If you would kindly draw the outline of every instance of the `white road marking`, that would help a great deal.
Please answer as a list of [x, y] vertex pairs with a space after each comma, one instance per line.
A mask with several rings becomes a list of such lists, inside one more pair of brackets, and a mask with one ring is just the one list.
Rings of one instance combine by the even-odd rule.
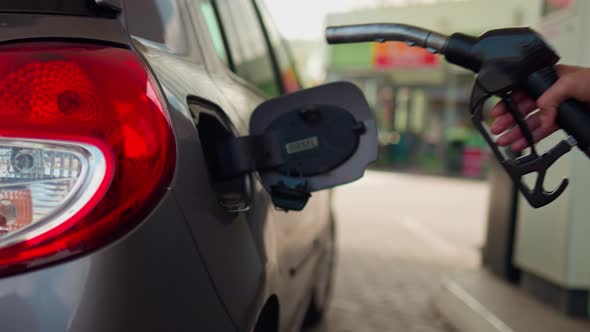
[[500, 332], [513, 332], [515, 331], [508, 326], [500, 319], [491, 312], [483, 305], [472, 296], [463, 288], [455, 282], [450, 281], [446, 283], [446, 288], [462, 302], [477, 314], [479, 315]]
[[402, 219], [401, 223], [404, 227], [416, 235], [424, 240], [424, 244], [429, 246], [435, 250], [441, 252], [447, 256], [457, 256], [460, 254], [460, 250], [454, 245], [449, 241], [444, 238], [431, 229], [425, 226], [425, 225], [415, 218], [410, 216], [406, 216]]

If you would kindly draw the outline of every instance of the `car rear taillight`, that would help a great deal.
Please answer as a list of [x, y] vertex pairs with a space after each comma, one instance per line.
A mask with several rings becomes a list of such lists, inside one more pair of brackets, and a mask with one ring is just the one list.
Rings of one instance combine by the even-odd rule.
[[143, 219], [161, 198], [171, 180], [175, 163], [175, 143], [169, 118], [157, 89], [141, 60], [131, 50], [85, 44], [43, 42], [0, 46], [0, 274], [12, 273], [58, 261], [91, 251], [117, 238]]

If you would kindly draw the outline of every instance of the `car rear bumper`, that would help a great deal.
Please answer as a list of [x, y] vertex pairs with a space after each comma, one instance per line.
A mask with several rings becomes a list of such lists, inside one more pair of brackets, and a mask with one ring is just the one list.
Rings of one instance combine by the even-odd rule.
[[234, 327], [212, 286], [208, 275], [202, 264], [186, 224], [172, 194], [167, 194], [156, 210], [139, 226], [120, 240], [91, 254], [47, 268], [0, 279], [0, 330], [4, 332], [13, 331], [111, 331], [235, 331]]

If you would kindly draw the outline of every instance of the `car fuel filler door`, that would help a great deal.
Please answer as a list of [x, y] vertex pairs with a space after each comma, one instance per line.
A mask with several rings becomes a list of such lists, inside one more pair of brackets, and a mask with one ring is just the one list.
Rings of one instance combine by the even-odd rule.
[[219, 143], [216, 152], [214, 168], [217, 178], [229, 178], [253, 171], [257, 171], [266, 190], [270, 193], [273, 203], [278, 209], [299, 211], [304, 208], [312, 192], [330, 188], [357, 180], [362, 177], [367, 166], [377, 158], [377, 131], [375, 122], [363, 93], [351, 83], [338, 82], [328, 84], [272, 99], [260, 105], [253, 114], [250, 121], [250, 136], [235, 138]]

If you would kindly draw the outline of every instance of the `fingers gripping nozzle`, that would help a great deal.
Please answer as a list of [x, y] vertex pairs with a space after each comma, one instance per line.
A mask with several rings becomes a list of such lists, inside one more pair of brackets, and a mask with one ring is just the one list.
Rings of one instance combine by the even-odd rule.
[[[485, 122], [484, 107], [485, 102], [494, 95], [486, 91], [476, 82], [472, 95], [471, 108], [472, 121], [476, 129], [481, 133], [491, 149], [494, 155], [508, 174], [516, 187], [527, 200], [532, 207], [539, 208], [547, 205], [556, 200], [565, 190], [569, 183], [569, 179], [563, 179], [559, 186], [553, 191], [546, 191], [545, 186], [546, 173], [558, 159], [567, 153], [575, 146], [575, 142], [571, 140], [564, 140], [546, 153], [539, 155], [535, 147], [532, 134], [525, 121], [524, 117], [520, 112], [510, 94], [503, 95], [502, 99], [508, 111], [512, 116], [531, 148], [530, 154], [512, 160], [506, 156], [494, 140]], [[529, 174], [537, 176], [532, 188], [527, 185], [524, 178]]]

